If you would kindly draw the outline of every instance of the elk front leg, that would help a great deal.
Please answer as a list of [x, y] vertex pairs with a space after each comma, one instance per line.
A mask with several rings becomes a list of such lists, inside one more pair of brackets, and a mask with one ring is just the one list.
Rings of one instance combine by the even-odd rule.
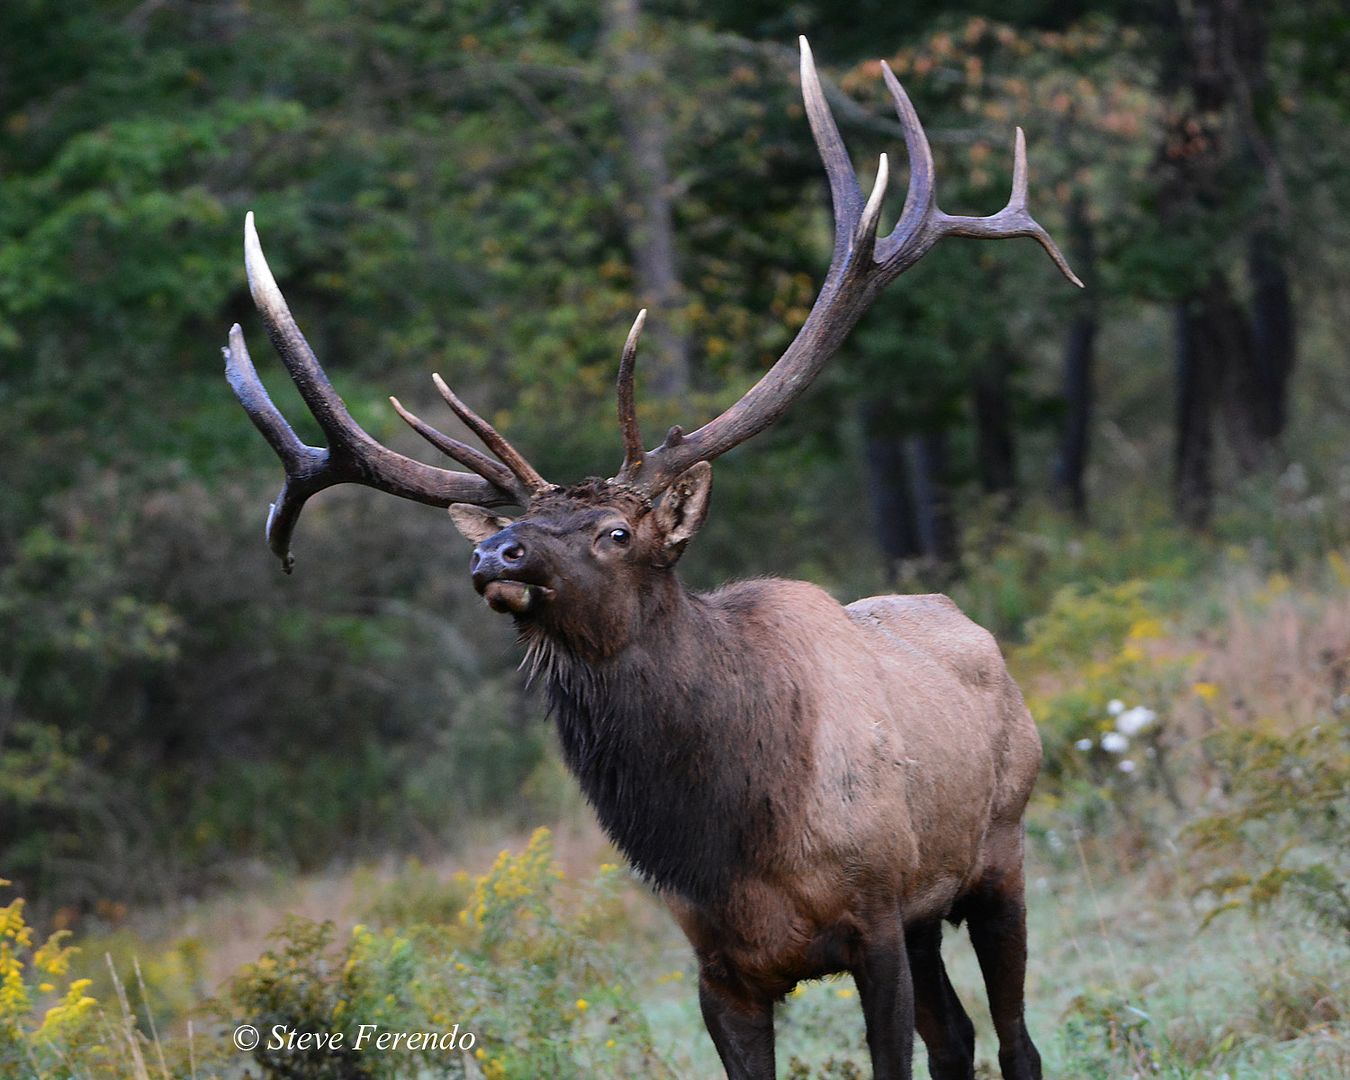
[[914, 989], [902, 921], [897, 910], [894, 917], [871, 929], [864, 942], [861, 960], [852, 970], [859, 992], [865, 1017], [867, 1039], [873, 1066], [874, 1080], [911, 1080], [915, 1010]]
[[773, 1010], [773, 1000], [747, 1001], [728, 993], [708, 978], [707, 973], [700, 973], [699, 1000], [703, 1018], [729, 1080], [775, 1080]]
[[1024, 988], [1027, 954], [1026, 916], [1022, 870], [1020, 866], [1014, 871], [987, 881], [972, 898], [967, 910], [969, 933], [984, 977], [991, 1014], [1000, 1043], [999, 1056], [1000, 1069], [1005, 1080], [1042, 1080], [1040, 1057], [1028, 1033], [1024, 1018]]
[[904, 931], [914, 990], [916, 1027], [927, 1048], [930, 1075], [935, 1080], [974, 1080], [974, 1028], [949, 980], [940, 954], [941, 924], [937, 921], [909, 927]]

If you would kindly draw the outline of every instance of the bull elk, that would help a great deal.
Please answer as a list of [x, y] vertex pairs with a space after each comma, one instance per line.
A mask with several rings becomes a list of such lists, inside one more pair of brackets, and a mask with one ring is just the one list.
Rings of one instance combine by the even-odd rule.
[[[889, 172], [882, 154], [870, 198], [864, 198], [803, 38], [800, 77], [809, 123], [828, 177], [835, 217], [834, 258], [809, 316], [783, 355], [737, 403], [690, 434], [674, 427], [655, 449], [644, 449], [634, 406], [634, 364], [645, 312], [638, 316], [621, 355], [616, 398], [625, 457], [615, 477], [552, 485], [436, 376], [439, 394], [493, 456], [438, 431], [393, 402], [405, 422], [470, 473], [431, 467], [384, 448], [355, 423], [298, 328], [262, 254], [251, 214], [245, 225], [245, 258], [251, 293], [273, 344], [327, 440], [323, 449], [303, 444], [267, 396], [235, 324], [225, 351], [227, 376], [246, 411], [285, 465], [285, 482], [267, 520], [267, 542], [290, 570], [290, 538], [306, 498], [336, 483], [351, 482], [446, 508], [459, 531], [473, 544], [472, 582], [491, 608], [514, 617], [533, 681], [547, 693], [565, 759], [610, 837], [668, 906], [697, 954], [701, 1011], [729, 1078], [774, 1076], [773, 1006], [800, 981], [848, 971], [857, 981], [876, 1078], [910, 1077], [914, 1029], [924, 1038], [934, 1078], [973, 1078], [974, 1034], [940, 957], [941, 921], [966, 922], [984, 975], [1005, 1079], [1029, 1080], [1042, 1072], [1022, 1015], [1026, 956], [1022, 817], [1040, 762], [1039, 734], [992, 638], [942, 595], [879, 596], [842, 606], [814, 584], [779, 579], [733, 583], [706, 594], [687, 591], [673, 569], [708, 514], [712, 460], [771, 425], [814, 379], [874, 298], [945, 236], [1036, 238], [1068, 279], [1078, 282], [1048, 234], [1028, 213], [1024, 136], [1016, 133], [1011, 199], [988, 218], [946, 215], [935, 202], [933, 159], [922, 127], [898, 79], [882, 64], [910, 160], [910, 185], [898, 223], [886, 238], [876, 235]], [[525, 508], [514, 520], [495, 511], [508, 504]]]

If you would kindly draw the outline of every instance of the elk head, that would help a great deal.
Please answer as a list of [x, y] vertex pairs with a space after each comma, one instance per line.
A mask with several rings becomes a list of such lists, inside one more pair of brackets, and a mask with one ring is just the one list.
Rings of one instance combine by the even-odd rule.
[[[355, 482], [431, 505], [448, 506], [456, 526], [475, 546], [472, 570], [475, 585], [493, 608], [558, 634], [593, 653], [612, 649], [631, 638], [647, 604], [660, 603], [669, 571], [705, 518], [711, 488], [710, 461], [771, 425], [811, 383], [876, 296], [946, 235], [986, 238], [1031, 237], [1039, 242], [1067, 278], [1081, 286], [1052, 240], [1027, 211], [1027, 168], [1023, 132], [1016, 130], [1011, 198], [1003, 210], [986, 218], [947, 215], [936, 204], [931, 148], [907, 95], [883, 61], [884, 78], [898, 114], [910, 163], [910, 185], [898, 223], [886, 237], [876, 235], [889, 173], [886, 154], [880, 156], [874, 187], [866, 200], [826, 101], [805, 38], [801, 40], [801, 82], [808, 119], [829, 180], [835, 220], [833, 259], [811, 312], [784, 354], [742, 398], [720, 415], [688, 435], [676, 426], [655, 449], [645, 450], [634, 408], [634, 366], [645, 311], [638, 315], [624, 349], [618, 377], [618, 413], [625, 454], [617, 475], [562, 488], [546, 481], [496, 430], [461, 401], [437, 375], [432, 378], [449, 407], [483, 441], [491, 456], [440, 432], [393, 402], [403, 420], [470, 473], [431, 467], [386, 449], [355, 423], [300, 332], [265, 261], [251, 215], [245, 221], [245, 256], [250, 288], [276, 350], [325, 435], [326, 448], [303, 445], [270, 400], [249, 358], [239, 325], [233, 326], [225, 353], [227, 378], [254, 423], [284, 463], [286, 480], [268, 518], [266, 538], [289, 572], [291, 535], [307, 497], [336, 483]], [[515, 504], [526, 508], [515, 520], [497, 515], [495, 508]]]

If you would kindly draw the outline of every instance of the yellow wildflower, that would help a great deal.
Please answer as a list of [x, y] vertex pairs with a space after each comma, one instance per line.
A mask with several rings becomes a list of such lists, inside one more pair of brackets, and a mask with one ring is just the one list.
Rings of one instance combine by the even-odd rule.
[[57, 1028], [71, 1023], [77, 1020], [90, 1010], [96, 1003], [95, 999], [83, 992], [92, 984], [90, 979], [79, 979], [72, 982], [62, 1000], [47, 1010], [38, 1033], [50, 1037]]
[[1140, 641], [1160, 638], [1164, 636], [1164, 628], [1161, 620], [1154, 617], [1146, 617], [1136, 620], [1130, 627], [1128, 633], [1128, 639], [1132, 641]]

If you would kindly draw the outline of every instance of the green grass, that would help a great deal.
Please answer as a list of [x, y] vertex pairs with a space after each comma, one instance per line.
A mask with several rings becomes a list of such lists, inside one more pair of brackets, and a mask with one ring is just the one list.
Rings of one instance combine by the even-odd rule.
[[[1098, 855], [1085, 864], [1058, 868], [1033, 853], [1028, 861], [1029, 945], [1028, 1024], [1041, 1052], [1047, 1076], [1070, 1078], [1153, 1076], [1239, 1080], [1321, 1080], [1350, 1072], [1350, 943], [1335, 940], [1296, 910], [1282, 909], [1259, 921], [1242, 912], [1223, 917], [1200, 930], [1205, 908], [1188, 899], [1184, 880], [1167, 880], [1180, 869], [1163, 858], [1125, 874]], [[816, 1076], [829, 1059], [851, 1058], [868, 1074], [862, 1014], [849, 978], [812, 983], [780, 1007], [777, 1020], [779, 1075], [794, 1057], [808, 1064]], [[681, 1077], [718, 1076], [717, 1059], [699, 1021], [690, 970], [677, 994], [667, 983], [648, 987], [641, 998], [659, 1047]], [[985, 1076], [997, 1077], [996, 1042], [975, 957], [963, 929], [946, 928], [944, 954], [951, 979], [977, 1028], [977, 1061]], [[922, 1046], [916, 1049], [916, 1079], [928, 1077]]]

